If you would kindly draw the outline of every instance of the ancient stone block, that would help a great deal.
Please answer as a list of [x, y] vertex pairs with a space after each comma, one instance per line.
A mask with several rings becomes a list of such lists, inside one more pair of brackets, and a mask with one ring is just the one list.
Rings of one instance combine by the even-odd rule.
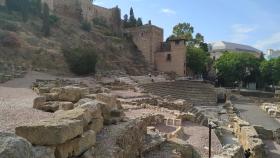
[[47, 101], [57, 101], [58, 99], [58, 93], [46, 93], [44, 94], [43, 94], [46, 98]]
[[39, 146], [34, 146], [32, 149], [34, 156], [34, 158], [55, 158], [54, 151], [55, 153], [55, 147]]
[[14, 134], [2, 133], [0, 133], [0, 157], [3, 158], [33, 158], [32, 146], [29, 142], [24, 139], [19, 137]]
[[100, 118], [102, 117], [102, 113], [103, 113], [102, 109], [104, 109], [104, 116], [105, 115], [106, 115], [105, 113], [108, 112], [109, 114], [109, 111], [106, 111], [105, 106], [105, 104], [101, 102], [95, 100], [91, 100], [93, 101], [87, 102], [76, 107], [78, 108], [87, 109], [91, 114], [93, 118]]
[[90, 123], [84, 128], [84, 131], [92, 130], [96, 132], [97, 133], [98, 133], [102, 130], [103, 126], [104, 120], [103, 118], [99, 118], [97, 119], [92, 119]]
[[89, 121], [90, 123], [92, 119], [92, 116], [90, 112], [86, 109], [78, 108], [74, 108], [76, 109], [65, 111], [59, 111], [55, 113], [55, 118], [58, 119], [62, 119], [75, 120], [79, 120], [83, 122], [83, 125], [84, 127], [88, 125]]
[[36, 145], [54, 145], [61, 144], [83, 133], [83, 122], [79, 120], [54, 119], [50, 119], [48, 120], [43, 120], [36, 123], [31, 124], [17, 127], [16, 130], [16, 134], [21, 137], [25, 138], [33, 144]]
[[45, 102], [43, 105], [35, 107], [37, 108], [35, 109], [41, 110], [47, 112], [54, 112], [58, 110], [59, 108], [59, 103], [57, 102]]
[[75, 138], [57, 146], [56, 149], [55, 154], [56, 158], [65, 158], [79, 156], [86, 151], [95, 145], [96, 139], [96, 132], [89, 130], [79, 137]]
[[60, 92], [59, 95], [59, 100], [62, 101], [66, 101], [75, 102], [79, 101], [84, 93], [84, 89], [79, 87], [69, 86], [65, 86], [67, 87], [63, 87]]
[[37, 109], [41, 109], [39, 108], [44, 105], [46, 102], [46, 97], [42, 96], [38, 97], [36, 97], [33, 101], [33, 108]]
[[74, 108], [74, 104], [71, 102], [59, 102], [59, 110], [72, 110]]

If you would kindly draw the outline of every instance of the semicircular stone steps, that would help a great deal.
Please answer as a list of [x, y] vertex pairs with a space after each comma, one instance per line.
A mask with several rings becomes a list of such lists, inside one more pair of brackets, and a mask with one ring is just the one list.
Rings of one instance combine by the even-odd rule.
[[139, 86], [144, 89], [146, 92], [163, 97], [169, 96], [170, 97], [176, 99], [184, 99], [192, 103], [196, 106], [213, 106], [217, 105], [217, 95], [215, 89], [213, 85], [201, 82], [195, 81], [176, 81], [172, 82], [162, 82], [143, 84]]

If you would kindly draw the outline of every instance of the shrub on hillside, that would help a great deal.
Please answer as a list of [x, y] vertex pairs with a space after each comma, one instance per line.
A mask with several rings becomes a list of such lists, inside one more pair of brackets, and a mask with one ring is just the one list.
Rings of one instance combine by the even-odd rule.
[[55, 25], [59, 20], [59, 17], [55, 15], [50, 15], [49, 17], [49, 21], [51, 25]]
[[16, 32], [18, 29], [18, 28], [17, 24], [9, 22], [9, 21], [4, 20], [0, 20], [0, 28], [4, 30]]
[[76, 48], [74, 49], [64, 49], [63, 52], [65, 59], [69, 67], [72, 72], [78, 75], [82, 75], [93, 74], [95, 73], [95, 69], [97, 61], [98, 61], [95, 49], [85, 48]]
[[0, 42], [4, 47], [8, 47], [17, 48], [21, 46], [20, 41], [15, 33], [4, 33], [0, 35], [1, 36], [0, 39], [1, 39]]
[[81, 24], [81, 28], [85, 31], [90, 32], [91, 30], [91, 23], [87, 21], [83, 21]]

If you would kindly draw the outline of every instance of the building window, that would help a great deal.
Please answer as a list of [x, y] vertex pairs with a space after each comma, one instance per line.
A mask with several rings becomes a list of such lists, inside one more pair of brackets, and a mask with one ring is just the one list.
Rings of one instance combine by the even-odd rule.
[[167, 54], [167, 58], [166, 59], [167, 61], [171, 61], [172, 60], [171, 55], [172, 54]]
[[180, 43], [180, 41], [178, 39], [176, 42], [175, 40], [175, 45], [179, 45]]

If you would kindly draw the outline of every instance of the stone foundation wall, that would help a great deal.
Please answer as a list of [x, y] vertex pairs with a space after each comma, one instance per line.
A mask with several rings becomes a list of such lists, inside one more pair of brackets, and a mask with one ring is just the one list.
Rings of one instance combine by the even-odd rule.
[[236, 136], [239, 140], [240, 144], [242, 145], [245, 150], [250, 149], [252, 153], [252, 158], [264, 158], [266, 157], [265, 153], [264, 144], [262, 140], [253, 126], [252, 126], [247, 122], [237, 117], [235, 117], [233, 126], [234, 128], [234, 132]]

